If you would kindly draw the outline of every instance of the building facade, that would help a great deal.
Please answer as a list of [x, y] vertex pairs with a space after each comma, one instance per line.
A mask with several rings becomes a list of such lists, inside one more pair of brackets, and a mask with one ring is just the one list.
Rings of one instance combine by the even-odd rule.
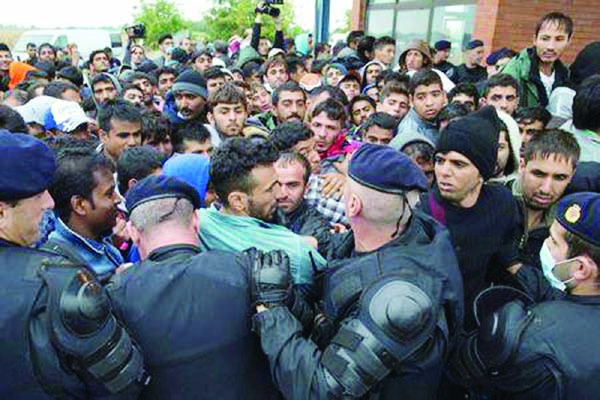
[[540, 17], [549, 12], [556, 11], [562, 12], [572, 17], [576, 26], [572, 43], [563, 58], [568, 63], [572, 61], [577, 53], [588, 43], [600, 39], [600, 2], [596, 0], [353, 0], [353, 29], [363, 29], [373, 36], [391, 35], [396, 39], [399, 52], [411, 40], [417, 38], [425, 39], [431, 44], [440, 39], [445, 39], [452, 42], [451, 62], [461, 63], [461, 50], [471, 39], [480, 39], [484, 41], [487, 53], [502, 47], [508, 47], [518, 51], [525, 47], [531, 47], [536, 24]]

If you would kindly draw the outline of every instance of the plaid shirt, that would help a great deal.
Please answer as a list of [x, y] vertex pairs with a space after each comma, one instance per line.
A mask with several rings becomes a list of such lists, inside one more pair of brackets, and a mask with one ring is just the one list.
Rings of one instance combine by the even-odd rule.
[[308, 204], [314, 207], [331, 223], [340, 223], [345, 225], [349, 224], [345, 216], [345, 207], [342, 195], [338, 195], [331, 197], [326, 197], [321, 194], [322, 180], [321, 175], [311, 175], [308, 184], [308, 189], [305, 195], [305, 199], [307, 200]]

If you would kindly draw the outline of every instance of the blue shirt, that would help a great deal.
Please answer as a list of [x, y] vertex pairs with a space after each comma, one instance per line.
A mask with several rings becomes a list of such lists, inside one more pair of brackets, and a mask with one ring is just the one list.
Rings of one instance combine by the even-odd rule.
[[110, 274], [120, 265], [124, 263], [123, 258], [117, 248], [110, 243], [107, 237], [100, 242], [87, 238], [81, 236], [64, 224], [60, 218], [57, 218], [55, 230], [49, 235], [49, 240], [57, 244], [60, 248], [65, 250], [67, 256], [77, 256], [79, 261], [83, 261], [99, 276]]

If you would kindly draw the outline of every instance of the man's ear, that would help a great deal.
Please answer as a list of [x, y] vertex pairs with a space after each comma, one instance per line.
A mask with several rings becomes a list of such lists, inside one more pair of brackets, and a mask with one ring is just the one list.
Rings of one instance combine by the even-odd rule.
[[576, 269], [572, 272], [572, 276], [578, 281], [585, 281], [591, 279], [597, 280], [598, 276], [598, 267], [594, 261], [590, 257], [586, 255], [581, 255], [576, 257], [573, 261], [577, 263]]
[[413, 97], [412, 93], [410, 96], [409, 94], [409, 98], [410, 106], [413, 107], [414, 107]]
[[130, 190], [137, 184], [138, 180], [134, 178], [131, 178], [128, 182], [128, 191]]
[[192, 228], [198, 235], [200, 231], [200, 217], [198, 209], [193, 212], [191, 223], [192, 224]]
[[361, 213], [363, 207], [362, 200], [355, 194], [350, 194], [350, 197], [348, 203], [347, 201], [348, 207], [347, 211], [346, 209], [346, 214], [350, 217], [355, 217]]
[[81, 196], [77, 195], [73, 195], [70, 200], [71, 208], [72, 212], [80, 216], [84, 216], [87, 214], [88, 206], [87, 202], [89, 202], [89, 201]]
[[126, 226], [126, 231], [133, 242], [139, 248], [139, 244], [141, 239], [141, 234], [137, 228], [135, 227], [131, 221], [127, 221]]
[[248, 195], [245, 193], [239, 191], [235, 191], [228, 194], [227, 200], [230, 209], [234, 214], [239, 215], [248, 215]]
[[207, 115], [208, 122], [211, 124], [214, 124], [214, 117], [212, 112], [208, 112]]
[[487, 106], [487, 99], [484, 97], [482, 97], [479, 99], [478, 108], [481, 108], [485, 106], [486, 104]]
[[108, 140], [109, 135], [108, 134], [107, 132], [101, 129], [98, 129], [98, 135], [102, 143], [106, 143]]

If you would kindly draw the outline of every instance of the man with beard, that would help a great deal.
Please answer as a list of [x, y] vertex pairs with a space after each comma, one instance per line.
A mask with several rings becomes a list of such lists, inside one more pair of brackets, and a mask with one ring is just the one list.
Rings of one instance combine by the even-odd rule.
[[89, 70], [92, 77], [98, 74], [108, 71], [110, 66], [110, 60], [108, 56], [104, 50], [96, 50], [90, 53], [89, 60]]
[[207, 95], [206, 81], [200, 73], [192, 70], [188, 70], [179, 75], [175, 81], [166, 99], [164, 107], [164, 111], [169, 117], [175, 126], [181, 125], [182, 123], [197, 120], [202, 122], [206, 122], [205, 108]]
[[273, 109], [270, 111], [259, 115], [255, 118], [268, 129], [272, 130], [280, 124], [290, 121], [303, 122], [306, 111], [306, 95], [303, 89], [295, 82], [289, 81], [278, 87], [272, 94], [272, 101]]
[[[520, 260], [529, 265], [541, 267], [539, 256], [542, 245], [548, 234], [555, 215], [555, 206], [563, 195], [575, 172], [580, 153], [580, 148], [575, 138], [571, 134], [561, 130], [554, 129], [532, 137], [526, 148], [521, 163], [517, 179], [509, 183], [513, 193], [519, 204], [521, 223], [521, 234], [519, 244]], [[549, 277], [550, 271], [543, 271]]]
[[214, 205], [207, 209], [200, 209], [201, 224], [199, 234], [203, 251], [216, 249], [238, 252], [254, 246], [261, 251], [284, 250], [290, 255], [291, 271], [294, 284], [306, 286], [312, 284], [314, 271], [323, 269], [326, 263], [316, 250], [316, 240], [294, 234], [284, 227], [270, 223], [277, 208], [276, 196], [279, 190], [279, 181], [274, 167], [279, 155], [272, 143], [263, 139], [232, 138], [225, 141], [213, 154], [211, 158], [210, 175], [216, 192], [222, 205], [221, 209], [217, 209]]
[[92, 148], [76, 146], [61, 149], [57, 156], [58, 167], [54, 176], [54, 180], [48, 191], [55, 201], [56, 230], [51, 233], [48, 242], [43, 246], [48, 250], [58, 253], [73, 261], [88, 264], [100, 280], [109, 277], [124, 260], [117, 249], [111, 244], [109, 236], [116, 223], [117, 207], [121, 200], [115, 189], [114, 168], [110, 160], [101, 153], [96, 153]]
[[211, 124], [207, 127], [211, 132], [211, 140], [212, 144], [215, 148], [219, 146], [223, 140], [232, 137], [241, 136], [242, 132], [248, 113], [248, 105], [246, 97], [242, 91], [232, 84], [228, 83], [209, 95], [207, 113], [208, 120]]

